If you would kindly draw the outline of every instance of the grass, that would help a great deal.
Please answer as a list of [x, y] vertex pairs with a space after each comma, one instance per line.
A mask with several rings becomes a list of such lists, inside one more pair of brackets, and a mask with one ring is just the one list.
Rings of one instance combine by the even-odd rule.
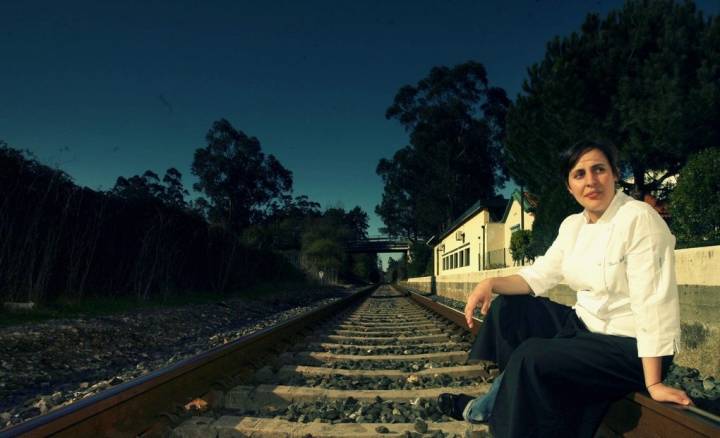
[[0, 327], [29, 323], [36, 323], [54, 319], [66, 318], [93, 317], [117, 314], [130, 311], [148, 309], [159, 309], [213, 303], [220, 301], [236, 299], [259, 300], [271, 299], [275, 296], [282, 296], [293, 291], [322, 287], [314, 283], [281, 281], [261, 283], [249, 287], [238, 292], [224, 295], [216, 293], [191, 293], [147, 300], [125, 297], [99, 297], [87, 298], [80, 301], [71, 301], [63, 300], [39, 306], [33, 310], [25, 311], [9, 311], [0, 307]]

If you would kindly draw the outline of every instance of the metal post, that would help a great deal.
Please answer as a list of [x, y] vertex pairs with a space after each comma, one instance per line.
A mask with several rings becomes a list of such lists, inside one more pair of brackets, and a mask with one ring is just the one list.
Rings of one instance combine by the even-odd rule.
[[483, 236], [482, 241], [482, 251], [483, 255], [482, 266], [482, 270], [485, 270], [485, 261], [486, 257], [485, 248], [485, 225], [482, 225], [482, 232]]
[[521, 230], [524, 230], [524, 195], [523, 186], [520, 186], [520, 194], [521, 222]]

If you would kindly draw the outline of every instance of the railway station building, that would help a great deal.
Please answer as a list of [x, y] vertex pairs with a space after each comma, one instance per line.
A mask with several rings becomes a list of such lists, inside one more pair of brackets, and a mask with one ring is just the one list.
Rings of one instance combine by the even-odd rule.
[[516, 190], [509, 199], [496, 202], [477, 202], [466, 211], [437, 238], [429, 243], [434, 243], [434, 273], [436, 277], [453, 274], [460, 274], [507, 267], [515, 265], [510, 250], [510, 240], [513, 233], [519, 230], [531, 230], [534, 220], [534, 215], [528, 211], [536, 205], [535, 198], [526, 192]]

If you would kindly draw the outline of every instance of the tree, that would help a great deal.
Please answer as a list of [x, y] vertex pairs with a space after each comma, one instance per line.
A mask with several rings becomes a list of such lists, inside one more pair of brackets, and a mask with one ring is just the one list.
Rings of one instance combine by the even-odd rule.
[[397, 119], [410, 134], [410, 144], [397, 152], [391, 160], [381, 159], [375, 171], [383, 178], [384, 190], [381, 204], [376, 207], [376, 212], [384, 221], [388, 233], [404, 236], [414, 240], [440, 232], [470, 205], [480, 199], [487, 200], [495, 197], [495, 189], [501, 187], [506, 179], [499, 152], [504, 135], [505, 113], [509, 102], [503, 90], [489, 85], [485, 69], [482, 64], [470, 61], [453, 67], [434, 67], [428, 76], [413, 86], [407, 85], [400, 88], [386, 114], [387, 119]]
[[150, 170], [146, 170], [142, 176], [136, 175], [129, 178], [121, 177], [117, 178], [116, 183], [111, 192], [123, 198], [130, 199], [146, 199], [153, 198], [161, 200], [165, 193], [165, 189], [160, 183], [158, 175], [154, 172]]
[[416, 154], [412, 147], [406, 146], [395, 153], [391, 160], [381, 159], [376, 169], [376, 173], [381, 176], [384, 186], [381, 203], [375, 207], [376, 214], [381, 217], [385, 225], [380, 231], [393, 236], [403, 236], [415, 240], [421, 233], [421, 229], [433, 228], [435, 224], [429, 224], [421, 223], [416, 201], [423, 197], [421, 185], [414, 177], [421, 170], [415, 163]]
[[511, 235], [510, 244], [510, 250], [513, 261], [517, 264], [525, 261], [526, 260], [534, 260], [535, 256], [531, 251], [530, 242], [531, 244], [531, 236], [532, 232], [529, 230], [517, 230]]
[[369, 280], [379, 277], [377, 270], [377, 259], [376, 255], [360, 254], [349, 255], [346, 250], [349, 241], [367, 238], [367, 214], [358, 206], [347, 212], [341, 208], [328, 208], [320, 217], [311, 217], [306, 219], [301, 237], [301, 258], [307, 268], [317, 271], [321, 270], [333, 276], [352, 280], [356, 279]]
[[247, 136], [244, 132], [236, 130], [225, 118], [215, 122], [206, 135], [207, 147], [196, 149], [192, 166], [192, 173], [200, 179], [193, 188], [206, 194], [208, 198], [208, 216], [210, 220], [239, 231], [248, 225], [259, 222], [277, 208], [277, 203], [292, 191], [292, 173], [288, 170], [271, 154], [266, 156], [262, 151], [260, 143], [257, 138]]
[[169, 168], [163, 178], [163, 182], [166, 186], [163, 201], [168, 205], [176, 206], [182, 208], [186, 208], [187, 204], [184, 198], [189, 194], [182, 184], [182, 175], [176, 168]]
[[672, 229], [680, 241], [698, 243], [704, 241], [712, 241], [717, 242], [720, 238], [720, 180], [718, 176], [720, 172], [720, 148], [711, 148], [694, 155], [682, 170], [676, 186], [671, 196]]
[[407, 263], [407, 277], [416, 277], [428, 275], [432, 275], [433, 271], [433, 253], [432, 248], [427, 245], [423, 242], [416, 242], [411, 245], [410, 251], [411, 255], [411, 261]]
[[184, 187], [182, 181], [182, 175], [176, 168], [169, 168], [166, 172], [161, 184], [158, 174], [150, 170], [145, 171], [142, 176], [136, 175], [129, 178], [122, 177], [118, 177], [115, 185], [111, 191], [114, 195], [127, 199], [142, 200], [154, 199], [162, 202], [166, 205], [185, 209], [188, 205], [184, 199], [188, 192]]
[[[551, 243], [561, 220], [574, 208], [562, 193], [565, 178], [558, 174], [557, 158], [560, 151], [583, 139], [607, 140], [618, 147], [625, 166], [621, 169], [624, 177], [623, 188], [640, 200], [648, 193], [658, 193], [666, 180], [678, 172], [689, 154], [717, 143], [720, 133], [717, 121], [720, 105], [720, 48], [720, 22], [705, 20], [692, 2], [677, 4], [668, 0], [657, 1], [628, 1], [621, 10], [610, 12], [604, 20], [596, 14], [588, 15], [580, 30], [564, 38], [557, 37], [548, 43], [544, 60], [530, 67], [522, 92], [511, 106], [507, 118], [507, 135], [504, 154], [511, 177], [539, 196], [539, 207], [553, 199], [562, 203], [538, 212], [536, 220], [546, 224], [551, 234], [544, 236], [533, 234], [533, 239]], [[542, 217], [546, 213], [554, 217]]]

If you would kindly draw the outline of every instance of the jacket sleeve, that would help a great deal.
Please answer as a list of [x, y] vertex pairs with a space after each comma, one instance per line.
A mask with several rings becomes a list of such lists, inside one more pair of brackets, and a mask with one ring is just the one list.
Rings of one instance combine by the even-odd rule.
[[562, 263], [566, 247], [568, 228], [568, 224], [572, 217], [572, 215], [564, 220], [559, 229], [558, 235], [550, 247], [543, 256], [538, 258], [533, 265], [524, 268], [518, 273], [528, 284], [532, 290], [532, 293], [537, 296], [541, 295], [545, 295], [547, 291], [558, 284], [563, 280], [562, 267]]
[[628, 236], [627, 275], [631, 308], [635, 321], [637, 344], [639, 357], [656, 357], [674, 354], [679, 344], [680, 331], [679, 300], [675, 272], [674, 252], [675, 238], [670, 232], [663, 220], [655, 211], [641, 211], [635, 220]]

